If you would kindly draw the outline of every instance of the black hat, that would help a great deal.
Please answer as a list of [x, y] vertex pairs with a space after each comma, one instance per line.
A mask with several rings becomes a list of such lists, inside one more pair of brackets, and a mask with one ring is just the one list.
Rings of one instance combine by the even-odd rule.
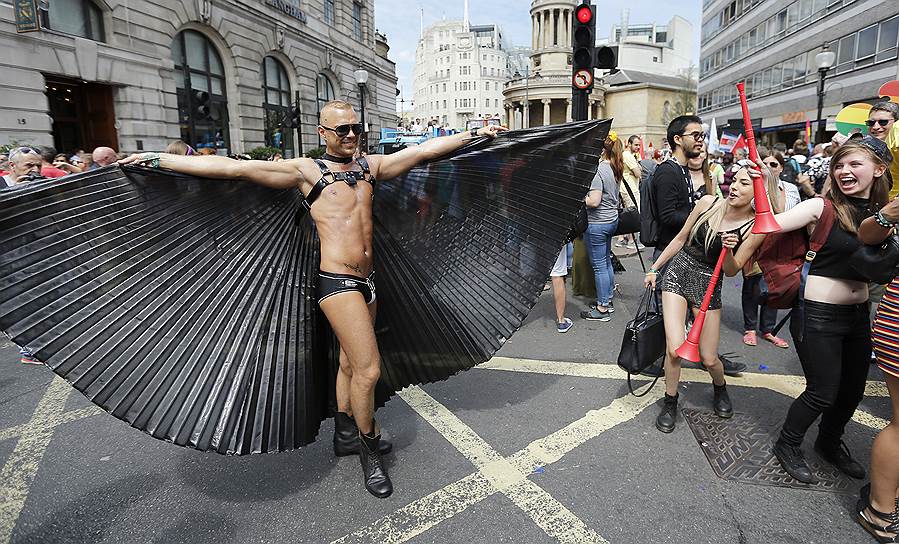
[[874, 152], [884, 163], [889, 164], [893, 161], [893, 157], [887, 145], [882, 141], [869, 135], [857, 140], [852, 141], [866, 146]]

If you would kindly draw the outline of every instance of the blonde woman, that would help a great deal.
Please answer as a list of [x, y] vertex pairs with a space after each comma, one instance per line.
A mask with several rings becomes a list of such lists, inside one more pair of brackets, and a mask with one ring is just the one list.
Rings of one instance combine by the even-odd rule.
[[[728, 248], [722, 270], [728, 276], [734, 276], [751, 256], [754, 250], [742, 242], [749, 236], [754, 217], [752, 180], [749, 167], [741, 166], [734, 175], [727, 198], [710, 195], [701, 197], [681, 230], [653, 264], [645, 279], [646, 287], [655, 287], [658, 269], [668, 264], [661, 284], [663, 313], [666, 335], [667, 351], [664, 364], [666, 389], [663, 407], [656, 420], [656, 426], [661, 432], [669, 433], [675, 430], [680, 370], [680, 360], [675, 351], [685, 340], [683, 317], [689, 307], [697, 315], [722, 248]], [[723, 366], [718, 356], [721, 315], [721, 284], [720, 280], [715, 287], [699, 341], [701, 362], [711, 375], [713, 383], [713, 410], [719, 417], [728, 418], [733, 415], [732, 403], [727, 392]]]

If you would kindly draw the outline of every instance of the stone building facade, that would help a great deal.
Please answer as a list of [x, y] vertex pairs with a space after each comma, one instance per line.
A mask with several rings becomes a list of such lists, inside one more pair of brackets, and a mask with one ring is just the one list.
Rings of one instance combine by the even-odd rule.
[[501, 31], [496, 25], [470, 25], [467, 20], [436, 23], [425, 29], [417, 46], [414, 76], [414, 117], [424, 120], [436, 119], [440, 124], [459, 129], [464, 129], [468, 120], [495, 116], [503, 111], [503, 84], [509, 77], [508, 57], [504, 47]]
[[[359, 108], [361, 96], [353, 72], [361, 68], [370, 73], [365, 93], [365, 111], [371, 137], [376, 139], [379, 128], [395, 124], [395, 64], [387, 59], [387, 41], [374, 30], [374, 0], [173, 0], [165, 2], [146, 0], [78, 0], [49, 3], [49, 13], [41, 12], [42, 30], [17, 34], [13, 5], [0, 2], [0, 59], [4, 97], [0, 104], [0, 144], [15, 142], [56, 146], [62, 151], [106, 145], [125, 152], [163, 149], [170, 141], [183, 138], [196, 147], [213, 147], [218, 154], [239, 153], [266, 144], [284, 148], [286, 157], [295, 156], [320, 145], [316, 130], [318, 110], [327, 99], [344, 99]], [[299, 108], [300, 129], [287, 129], [294, 109]]]

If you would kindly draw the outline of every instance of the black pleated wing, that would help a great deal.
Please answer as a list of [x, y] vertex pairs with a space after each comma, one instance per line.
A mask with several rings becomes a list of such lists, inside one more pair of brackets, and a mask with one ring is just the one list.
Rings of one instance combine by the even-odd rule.
[[[312, 297], [319, 256], [314, 224], [299, 211], [302, 195], [296, 190], [273, 190], [247, 183], [200, 179], [162, 171], [111, 167], [83, 174], [28, 184], [0, 192], [0, 328], [106, 411], [155, 437], [199, 449], [238, 454], [291, 450], [314, 440], [321, 421], [330, 415], [337, 346]], [[520, 325], [535, 301], [595, 172], [599, 142], [609, 130], [607, 120], [509, 132], [492, 142], [476, 142], [443, 159], [417, 168], [401, 178], [380, 181], [376, 187], [374, 240], [379, 314], [376, 328], [383, 361], [378, 403], [409, 384], [439, 381], [488, 359]]]

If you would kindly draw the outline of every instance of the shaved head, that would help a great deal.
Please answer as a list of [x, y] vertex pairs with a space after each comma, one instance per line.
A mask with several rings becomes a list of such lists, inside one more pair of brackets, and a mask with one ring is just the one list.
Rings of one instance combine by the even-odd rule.
[[106, 147], [96, 147], [92, 153], [92, 161], [100, 166], [106, 166], [113, 163], [117, 160], [116, 152], [112, 148]]
[[[343, 124], [345, 119], [351, 116], [353, 120], [345, 121], [349, 123], [356, 122], [356, 117], [354, 109], [352, 105], [344, 101], [336, 100], [325, 103], [320, 112], [320, 124], [327, 126], [332, 127], [336, 124]], [[339, 119], [341, 122], [335, 123], [334, 121]]]

